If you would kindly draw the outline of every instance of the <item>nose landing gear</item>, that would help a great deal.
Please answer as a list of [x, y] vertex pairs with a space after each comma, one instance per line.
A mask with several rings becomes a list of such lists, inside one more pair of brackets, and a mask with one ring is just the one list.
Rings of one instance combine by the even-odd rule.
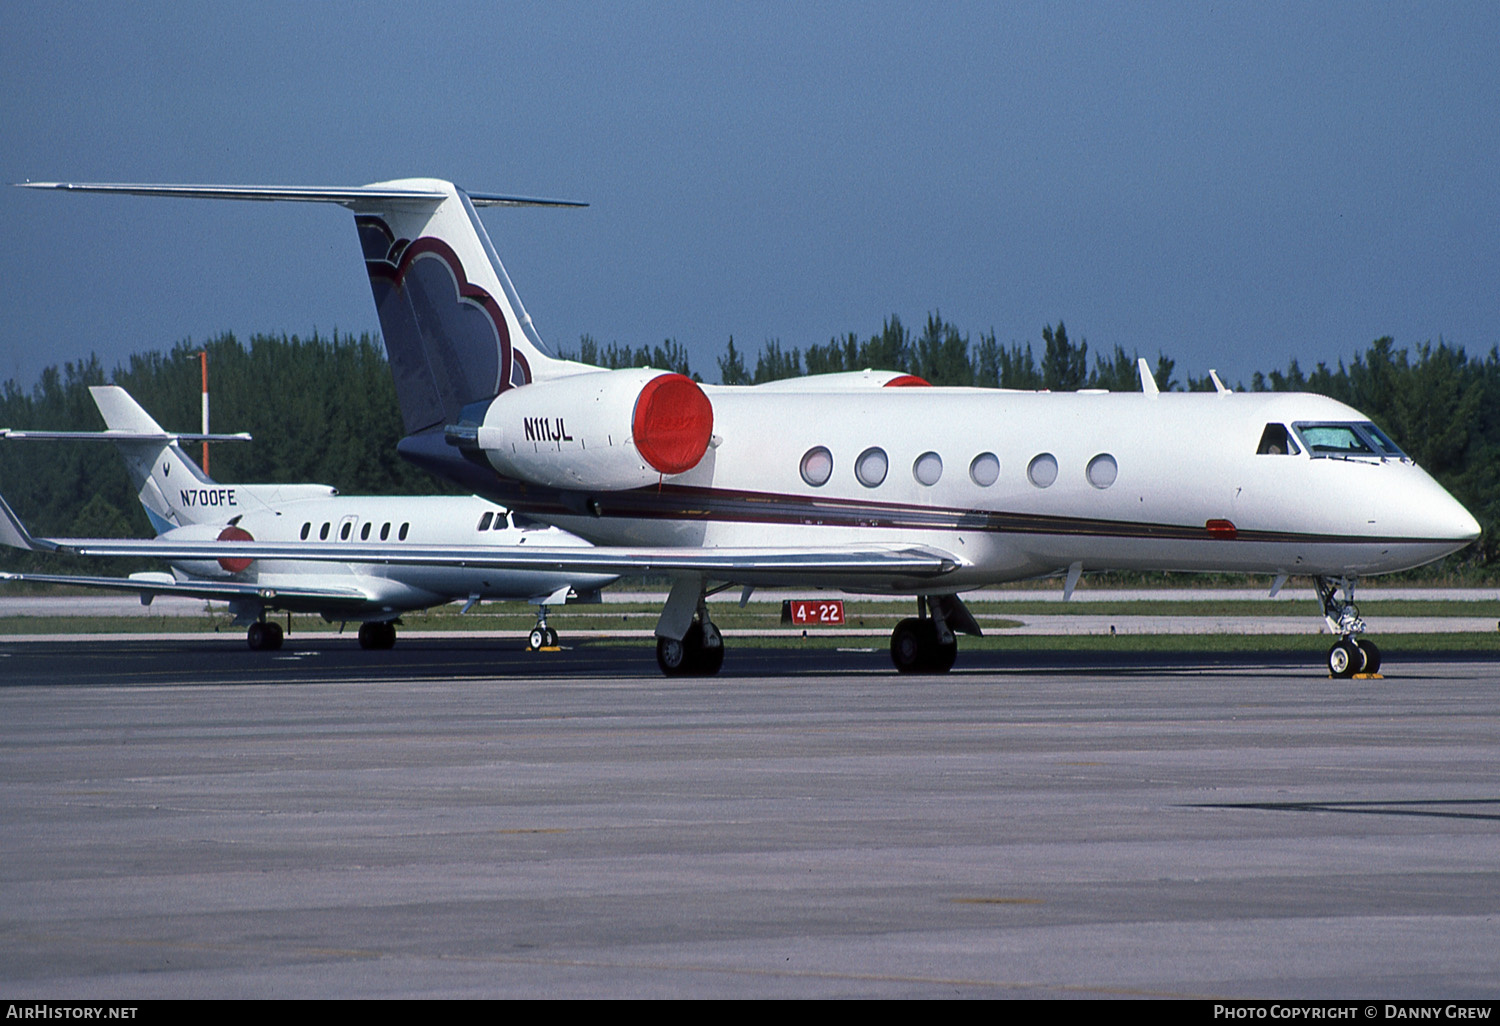
[[540, 651], [544, 649], [555, 649], [558, 644], [558, 633], [547, 624], [547, 606], [543, 604], [537, 604], [537, 621], [528, 638], [528, 644], [531, 651]]
[[1333, 578], [1315, 577], [1314, 582], [1330, 632], [1339, 636], [1340, 640], [1330, 648], [1327, 659], [1330, 675], [1335, 678], [1372, 677], [1377, 675], [1381, 664], [1381, 653], [1373, 641], [1360, 637], [1366, 628], [1353, 599], [1355, 580], [1351, 578]]

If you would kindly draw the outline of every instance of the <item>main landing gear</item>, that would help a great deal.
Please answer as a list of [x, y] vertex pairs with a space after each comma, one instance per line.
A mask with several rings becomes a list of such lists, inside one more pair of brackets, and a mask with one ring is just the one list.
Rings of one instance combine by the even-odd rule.
[[893, 631], [890, 643], [891, 660], [900, 673], [947, 673], [954, 664], [957, 652], [957, 640], [944, 615], [943, 602], [926, 596], [918, 596], [918, 616], [901, 620]]
[[[699, 581], [686, 579], [675, 582], [657, 629], [657, 662], [666, 676], [712, 676], [720, 671], [724, 659], [724, 646], [722, 634], [711, 621], [706, 604], [707, 592]], [[681, 637], [672, 637], [680, 631]]]
[[358, 632], [358, 638], [361, 648], [369, 650], [388, 650], [394, 647], [397, 637], [396, 624], [392, 621], [368, 621], [361, 623]]
[[[1381, 663], [1381, 653], [1373, 641], [1359, 637], [1366, 630], [1353, 599], [1355, 579], [1314, 577], [1314, 582], [1330, 632], [1339, 636], [1340, 640], [1330, 648], [1327, 659], [1330, 675], [1336, 678], [1377, 675]], [[1344, 598], [1337, 597], [1341, 591]]]
[[266, 650], [271, 651], [278, 650], [282, 647], [284, 639], [283, 631], [279, 624], [262, 619], [252, 622], [247, 629], [247, 643], [249, 648], [254, 651]]

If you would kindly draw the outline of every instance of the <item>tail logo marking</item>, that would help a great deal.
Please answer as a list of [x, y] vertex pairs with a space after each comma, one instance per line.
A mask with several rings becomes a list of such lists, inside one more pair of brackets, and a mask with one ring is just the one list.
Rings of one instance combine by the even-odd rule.
[[504, 312], [490, 292], [470, 281], [459, 255], [442, 239], [426, 235], [409, 242], [397, 238], [382, 218], [365, 214], [356, 218], [368, 275], [399, 390], [403, 381], [419, 382], [421, 411], [402, 412], [409, 419], [426, 423], [407, 423], [408, 431], [435, 422], [453, 422], [464, 405], [492, 397], [530, 380], [530, 369], [521, 353], [515, 352]]

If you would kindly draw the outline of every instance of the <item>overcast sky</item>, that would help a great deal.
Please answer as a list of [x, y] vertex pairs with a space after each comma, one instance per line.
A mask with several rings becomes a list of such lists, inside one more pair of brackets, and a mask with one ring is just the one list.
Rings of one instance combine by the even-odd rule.
[[[1348, 359], [1383, 334], [1408, 347], [1441, 337], [1478, 355], [1500, 340], [1500, 4], [1490, 3], [1051, 3], [500, 3], [6, 4], [0, 7], [0, 179], [346, 185], [414, 175], [448, 178], [471, 190], [587, 200], [587, 211], [486, 211], [489, 232], [543, 338], [566, 349], [587, 332], [604, 344], [683, 343], [708, 381], [729, 337], [751, 355], [769, 338], [801, 348], [853, 330], [866, 338], [893, 312], [916, 329], [934, 309], [968, 333], [1040, 346], [1041, 326], [1061, 320], [1094, 351], [1167, 352], [1182, 373], [1247, 379], [1254, 370]], [[43, 366], [98, 352], [109, 369], [128, 354], [222, 333], [378, 330], [350, 215], [338, 207], [39, 194], [1, 187], [0, 375], [29, 387]]]

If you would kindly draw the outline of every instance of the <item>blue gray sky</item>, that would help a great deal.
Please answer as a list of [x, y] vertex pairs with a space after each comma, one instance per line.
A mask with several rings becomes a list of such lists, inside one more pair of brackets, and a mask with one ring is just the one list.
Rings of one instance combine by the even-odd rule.
[[[1247, 379], [1254, 370], [1348, 359], [1383, 334], [1408, 347], [1441, 338], [1480, 354], [1500, 341], [1500, 5], [1492, 3], [867, 3], [44, 3], [0, 7], [0, 179], [346, 185], [412, 175], [446, 177], [474, 190], [587, 200], [587, 211], [487, 211], [489, 232], [542, 335], [555, 346], [574, 347], [583, 332], [606, 344], [683, 343], [708, 381], [729, 337], [751, 355], [770, 338], [801, 348], [850, 331], [868, 337], [893, 313], [917, 329], [934, 310], [968, 333], [1039, 346], [1041, 326], [1062, 320], [1095, 351], [1167, 352], [1184, 372]], [[0, 188], [0, 219], [7, 241], [0, 281], [0, 375], [29, 387], [42, 367], [97, 351], [109, 369], [129, 353], [232, 332], [376, 331], [377, 323], [350, 216], [338, 207], [74, 196]]]

